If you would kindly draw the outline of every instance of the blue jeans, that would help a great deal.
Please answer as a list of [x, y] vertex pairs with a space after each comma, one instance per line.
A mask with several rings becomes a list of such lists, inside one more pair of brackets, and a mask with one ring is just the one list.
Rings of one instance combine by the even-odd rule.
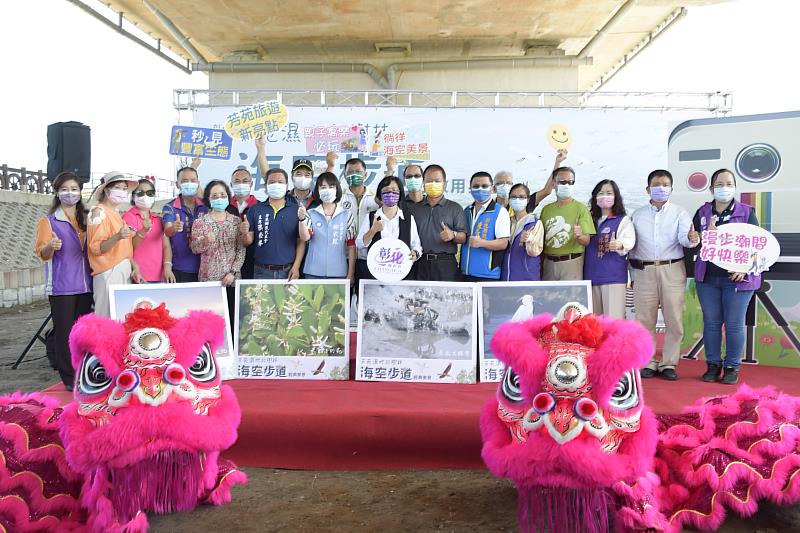
[[723, 365], [721, 357], [722, 328], [723, 324], [725, 328], [726, 353], [724, 367], [738, 369], [745, 343], [745, 316], [747, 308], [754, 291], [737, 291], [735, 283], [727, 278], [707, 276], [703, 282], [696, 283], [697, 292], [703, 314], [703, 337], [706, 361], [710, 364]]
[[254, 279], [287, 279], [291, 267], [287, 266], [287, 267], [281, 270], [271, 270], [255, 265], [254, 268]]

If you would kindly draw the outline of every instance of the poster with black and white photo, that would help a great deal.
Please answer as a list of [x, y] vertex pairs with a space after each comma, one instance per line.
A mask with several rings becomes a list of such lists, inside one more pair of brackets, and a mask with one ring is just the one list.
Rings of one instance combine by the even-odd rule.
[[490, 341], [498, 327], [506, 321], [525, 321], [538, 314], [547, 313], [555, 316], [564, 305], [571, 302], [576, 302], [592, 310], [591, 281], [550, 281], [548, 282], [502, 282], [480, 283], [481, 312], [479, 314], [479, 330], [483, 336], [480, 345], [479, 365], [481, 382], [499, 382], [503, 373], [503, 364], [491, 352]]
[[475, 325], [477, 321], [477, 285], [470, 283], [422, 282], [402, 282], [386, 283], [375, 280], [362, 280], [360, 287], [356, 379], [367, 381], [398, 381], [444, 383], [476, 383], [477, 341]]

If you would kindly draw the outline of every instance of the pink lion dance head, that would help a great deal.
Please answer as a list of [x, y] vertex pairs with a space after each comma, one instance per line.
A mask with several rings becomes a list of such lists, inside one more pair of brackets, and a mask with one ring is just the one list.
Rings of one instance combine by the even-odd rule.
[[619, 480], [635, 480], [650, 470], [657, 442], [657, 427], [654, 415], [644, 404], [638, 369], [648, 361], [652, 353], [652, 337], [638, 323], [593, 316], [577, 304], [567, 304], [553, 322], [548, 314], [527, 321], [502, 324], [491, 341], [492, 352], [505, 364], [506, 369], [496, 397], [486, 403], [480, 420], [483, 443], [482, 457], [493, 474], [514, 480], [520, 494], [520, 524], [523, 529], [555, 531], [563, 530], [602, 531], [607, 529], [610, 504], [606, 490]]
[[145, 300], [120, 323], [92, 314], [78, 320], [70, 336], [72, 362], [76, 372], [75, 401], [65, 407], [61, 430], [66, 456], [71, 467], [85, 476], [82, 503], [88, 510], [91, 530], [146, 530], [146, 510], [160, 513], [192, 509], [199, 503], [221, 504], [230, 500], [230, 486], [246, 480], [244, 474], [225, 461], [219, 460], [219, 453], [236, 442], [241, 409], [231, 388], [222, 385], [214, 354], [224, 339], [225, 323], [216, 313], [195, 310], [182, 319], [173, 319], [163, 304], [157, 307]]

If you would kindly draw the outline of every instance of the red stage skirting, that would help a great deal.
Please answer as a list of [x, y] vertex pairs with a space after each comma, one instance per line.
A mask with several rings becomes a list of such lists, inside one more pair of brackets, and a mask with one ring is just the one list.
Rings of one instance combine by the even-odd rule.
[[[481, 407], [495, 392], [496, 384], [461, 385], [327, 381], [234, 380], [228, 382], [236, 391], [243, 410], [238, 443], [224, 455], [242, 466], [316, 470], [366, 470], [482, 468], [478, 420]], [[731, 393], [734, 387], [702, 383], [699, 378], [705, 370], [705, 362], [684, 360], [678, 365], [679, 381], [669, 382], [656, 378], [645, 381], [644, 392], [646, 403], [659, 414], [672, 414], [701, 397]], [[800, 395], [800, 370], [746, 365], [742, 368], [741, 381], [758, 388], [771, 384], [790, 394]], [[60, 384], [44, 391], [66, 402], [70, 396]], [[351, 356], [355, 354], [355, 334], [351, 339]], [[351, 360], [351, 377], [356, 363]]]

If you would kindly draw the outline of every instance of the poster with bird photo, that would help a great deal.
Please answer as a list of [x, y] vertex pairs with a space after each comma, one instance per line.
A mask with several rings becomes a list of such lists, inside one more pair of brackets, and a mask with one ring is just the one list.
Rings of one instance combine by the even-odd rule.
[[592, 310], [592, 294], [590, 281], [551, 281], [549, 282], [495, 282], [479, 284], [481, 310], [478, 317], [481, 340], [479, 344], [479, 360], [480, 382], [499, 382], [503, 373], [503, 365], [491, 351], [490, 342], [500, 324], [510, 321], [525, 321], [536, 315], [547, 313], [555, 316], [564, 305], [570, 302], [576, 302]]
[[236, 287], [235, 332], [236, 368], [238, 377], [246, 379], [288, 379], [349, 380], [349, 339], [347, 328], [349, 317], [349, 281], [342, 280], [238, 280]]
[[477, 321], [477, 290], [475, 284], [465, 283], [401, 281], [388, 283], [372, 280], [361, 280], [359, 297], [359, 316], [356, 365], [356, 379], [367, 381], [392, 381], [450, 383], [475, 383], [477, 363], [477, 339], [475, 325]]

